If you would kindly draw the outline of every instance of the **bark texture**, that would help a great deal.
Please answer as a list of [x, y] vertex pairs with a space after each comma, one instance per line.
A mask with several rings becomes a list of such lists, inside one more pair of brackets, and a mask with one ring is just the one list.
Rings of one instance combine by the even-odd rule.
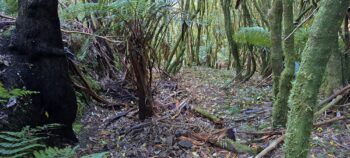
[[274, 0], [273, 2], [269, 20], [270, 20], [271, 32], [271, 45], [272, 43], [271, 52], [271, 59], [270, 57], [272, 70], [273, 86], [273, 91], [274, 101], [276, 98], [279, 90], [278, 89], [280, 75], [283, 69], [282, 58], [283, 53], [282, 48], [282, 37], [281, 39], [282, 33], [282, 14], [283, 10], [282, 5], [282, 0]]
[[279, 88], [276, 100], [274, 101], [273, 110], [273, 127], [285, 127], [287, 121], [288, 105], [287, 107], [288, 102], [288, 98], [290, 94], [290, 90], [292, 87], [292, 82], [294, 74], [295, 68], [294, 70], [295, 64], [296, 56], [294, 48], [294, 36], [290, 35], [294, 29], [293, 22], [293, 0], [282, 0], [283, 6], [283, 36], [288, 38], [284, 40], [283, 47], [284, 56], [285, 62], [285, 67], [281, 75], [279, 82]]
[[58, 129], [54, 132], [63, 138], [66, 138], [73, 141], [77, 141], [74, 133], [72, 129], [72, 124], [75, 120], [77, 108], [75, 93], [68, 74], [68, 62], [63, 49], [63, 45], [57, 9], [58, 9], [58, 0], [19, 0], [19, 10], [18, 17], [16, 21], [16, 29], [12, 43], [13, 53], [26, 59], [31, 66], [25, 71], [19, 70], [19, 77], [23, 78], [24, 86], [29, 90], [40, 92], [32, 97], [31, 97], [33, 109], [30, 114], [31, 120], [27, 123], [33, 126], [54, 123], [58, 123], [63, 125], [62, 129]]
[[298, 72], [289, 100], [289, 106], [291, 110], [288, 115], [288, 119], [285, 144], [284, 152], [286, 158], [303, 158], [307, 157], [309, 149], [309, 142], [312, 126], [314, 110], [317, 102], [317, 97], [321, 83], [322, 75], [323, 75], [332, 50], [337, 47], [338, 33], [344, 13], [350, 2], [349, 0], [341, 0], [337, 1], [329, 0], [323, 0], [320, 4], [320, 8], [315, 18], [311, 31], [310, 36], [305, 49], [302, 55], [302, 59], [300, 69]]

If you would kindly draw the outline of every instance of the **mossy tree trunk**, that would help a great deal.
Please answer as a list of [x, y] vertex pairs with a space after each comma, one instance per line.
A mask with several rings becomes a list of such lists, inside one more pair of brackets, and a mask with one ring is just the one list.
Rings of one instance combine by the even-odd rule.
[[236, 78], [237, 80], [241, 80], [242, 78], [242, 73], [241, 75], [242, 69], [242, 67], [240, 63], [239, 55], [238, 46], [233, 37], [234, 32], [232, 26], [232, 21], [230, 12], [231, 4], [231, 0], [221, 0], [221, 5], [223, 10], [224, 16], [225, 29], [228, 42], [229, 46], [229, 50], [230, 54], [232, 54], [234, 61], [236, 73]]
[[279, 88], [276, 100], [274, 101], [273, 108], [273, 114], [272, 112], [273, 120], [273, 127], [282, 127], [286, 126], [288, 109], [287, 103], [288, 105], [288, 99], [292, 85], [291, 81], [293, 80], [294, 72], [294, 66], [296, 58], [294, 48], [294, 38], [293, 34], [291, 34], [294, 28], [293, 23], [293, 0], [282, 0], [283, 6], [283, 36], [288, 39], [283, 40], [283, 48], [285, 64], [284, 63], [285, 67], [281, 75], [279, 82]]
[[269, 20], [270, 21], [271, 31], [271, 41], [272, 45], [271, 50], [271, 58], [270, 56], [272, 72], [273, 84], [273, 94], [274, 100], [277, 96], [278, 92], [278, 88], [280, 75], [283, 69], [282, 58], [282, 52], [283, 54], [282, 47], [282, 41], [281, 37], [282, 33], [282, 10], [283, 12], [282, 4], [282, 0], [274, 0], [273, 2]]
[[342, 77], [343, 79], [342, 70], [342, 62], [341, 55], [342, 55], [339, 49], [334, 49], [336, 50], [332, 51], [332, 54], [329, 60], [326, 70], [325, 76], [325, 80], [323, 84], [323, 89], [322, 89], [326, 95], [331, 95], [335, 89], [340, 87], [342, 84]]
[[309, 146], [309, 141], [312, 129], [313, 117], [315, 107], [317, 103], [317, 97], [321, 83], [322, 75], [323, 75], [332, 50], [338, 47], [338, 33], [346, 8], [350, 5], [350, 0], [340, 0], [336, 1], [332, 0], [323, 0], [320, 4], [320, 8], [314, 20], [311, 30], [310, 36], [304, 51], [302, 54], [302, 59], [300, 69], [297, 75], [289, 100], [289, 106], [291, 109], [288, 115], [288, 119], [285, 144], [284, 152], [286, 158], [302, 158], [307, 157]]

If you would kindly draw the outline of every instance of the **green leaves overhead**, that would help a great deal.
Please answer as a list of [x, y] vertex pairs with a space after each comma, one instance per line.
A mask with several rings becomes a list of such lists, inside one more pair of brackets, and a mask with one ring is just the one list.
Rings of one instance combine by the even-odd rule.
[[242, 27], [234, 36], [235, 39], [238, 43], [243, 44], [250, 44], [256, 46], [266, 47], [270, 47], [271, 44], [270, 35], [269, 31], [261, 27]]
[[170, 4], [163, 2], [159, 2], [151, 3], [146, 0], [116, 0], [118, 1], [111, 2], [101, 1], [97, 3], [78, 3], [74, 5], [71, 5], [67, 8], [63, 10], [61, 14], [64, 18], [71, 19], [76, 17], [83, 18], [87, 15], [94, 13], [98, 13], [100, 17], [104, 15], [108, 18], [112, 18], [116, 17], [125, 21], [144, 18], [145, 16], [152, 15], [156, 13], [162, 13], [161, 10], [166, 8]]

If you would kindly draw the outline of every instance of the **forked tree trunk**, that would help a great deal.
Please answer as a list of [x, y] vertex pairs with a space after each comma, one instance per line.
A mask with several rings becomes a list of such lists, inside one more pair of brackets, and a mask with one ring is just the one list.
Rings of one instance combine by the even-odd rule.
[[25, 86], [27, 89], [39, 92], [39, 94], [33, 96], [33, 106], [35, 106], [37, 110], [31, 114], [33, 119], [32, 125], [39, 125], [51, 123], [58, 123], [64, 125], [63, 128], [56, 131], [58, 135], [76, 141], [76, 138], [72, 129], [72, 124], [75, 120], [77, 107], [75, 93], [68, 74], [68, 63], [63, 50], [63, 45], [57, 9], [58, 9], [58, 0], [19, 0], [19, 11], [16, 23], [16, 28], [15, 37], [12, 42], [16, 52], [27, 57], [32, 65], [32, 68], [30, 74], [22, 74], [24, 78], [28, 78], [24, 82]]
[[290, 102], [289, 106], [291, 110], [289, 113], [287, 127], [285, 145], [285, 158], [306, 158], [308, 154], [310, 136], [312, 129], [314, 110], [317, 102], [317, 98], [321, 82], [322, 76], [324, 73], [326, 66], [331, 54], [332, 50], [338, 47], [338, 33], [346, 8], [350, 5], [350, 0], [322, 0], [320, 6], [321, 6], [314, 20], [311, 30], [310, 36], [302, 56], [301, 66], [296, 78], [296, 81], [293, 86], [289, 100]]

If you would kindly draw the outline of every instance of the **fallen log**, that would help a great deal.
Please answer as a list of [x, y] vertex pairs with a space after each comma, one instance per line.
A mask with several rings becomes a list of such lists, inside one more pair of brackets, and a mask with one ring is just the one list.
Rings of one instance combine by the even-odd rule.
[[222, 124], [222, 123], [221, 119], [216, 116], [212, 114], [211, 114], [203, 109], [196, 107], [197, 108], [192, 108], [192, 109], [195, 113], [199, 114], [203, 117], [208, 119], [213, 122], [217, 124]]

